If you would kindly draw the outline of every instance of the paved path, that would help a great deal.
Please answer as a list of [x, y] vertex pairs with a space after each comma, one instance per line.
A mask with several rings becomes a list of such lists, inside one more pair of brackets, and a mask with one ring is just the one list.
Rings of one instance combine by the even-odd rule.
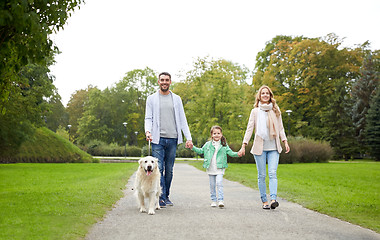
[[175, 206], [155, 211], [157, 215], [150, 215], [139, 213], [132, 190], [134, 175], [130, 178], [125, 191], [125, 195], [105, 217], [104, 220], [94, 225], [86, 237], [87, 240], [150, 239], [185, 239], [189, 240], [196, 239], [289, 239], [340, 239], [344, 240], [355, 239], [375, 239], [380, 240], [380, 235], [372, 231], [304, 208], [297, 204], [278, 199], [280, 207], [274, 210], [262, 210], [258, 191], [249, 188], [235, 182], [224, 180], [225, 208], [210, 208], [208, 177], [206, 173], [184, 163], [175, 163], [171, 197]]

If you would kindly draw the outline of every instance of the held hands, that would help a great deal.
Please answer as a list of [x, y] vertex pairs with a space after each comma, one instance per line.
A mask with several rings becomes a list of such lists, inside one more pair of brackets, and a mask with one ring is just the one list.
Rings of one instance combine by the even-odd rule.
[[193, 148], [193, 145], [192, 140], [187, 140], [186, 143], [185, 147], [191, 149]]
[[241, 148], [238, 152], [238, 156], [241, 157], [245, 155], [245, 144], [243, 144]]

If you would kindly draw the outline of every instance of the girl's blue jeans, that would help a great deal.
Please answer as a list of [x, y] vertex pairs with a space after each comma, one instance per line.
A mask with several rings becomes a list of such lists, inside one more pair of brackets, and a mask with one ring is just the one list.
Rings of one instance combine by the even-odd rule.
[[[214, 202], [218, 201], [222, 201], [224, 200], [223, 187], [223, 174], [220, 174], [216, 175], [209, 175], [210, 189], [211, 200]], [[218, 195], [219, 196], [216, 196], [216, 189], [217, 187]]]
[[269, 187], [271, 200], [276, 200], [277, 196], [277, 185], [278, 185], [276, 172], [277, 172], [278, 165], [279, 161], [279, 154], [277, 150], [272, 150], [274, 151], [265, 151], [260, 155], [254, 155], [255, 160], [258, 173], [258, 185], [262, 202], [267, 202], [266, 187], [265, 179], [266, 177], [266, 162], [268, 162]]

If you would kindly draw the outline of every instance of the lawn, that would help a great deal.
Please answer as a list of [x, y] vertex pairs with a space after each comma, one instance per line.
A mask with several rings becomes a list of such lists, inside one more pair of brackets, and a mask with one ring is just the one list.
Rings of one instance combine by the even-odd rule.
[[123, 194], [122, 192], [128, 179], [137, 168], [137, 163], [103, 164], [35, 164], [12, 164], [0, 165], [0, 239], [76, 239], [84, 237], [90, 227], [100, 219]]
[[[380, 163], [376, 162], [335, 162], [333, 163], [285, 164], [280, 164], [277, 172], [278, 182], [278, 196], [287, 200], [298, 203], [307, 208], [374, 230], [380, 233]], [[255, 164], [229, 164], [229, 168], [226, 171], [225, 178], [230, 180], [239, 182], [251, 188], [258, 189], [257, 184], [257, 172]], [[193, 165], [201, 169], [202, 167], [200, 162], [194, 162]]]

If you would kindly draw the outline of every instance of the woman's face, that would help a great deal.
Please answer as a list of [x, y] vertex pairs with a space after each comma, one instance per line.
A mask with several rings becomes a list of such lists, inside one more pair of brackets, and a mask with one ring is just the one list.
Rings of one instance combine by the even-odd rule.
[[264, 103], [268, 104], [270, 100], [270, 93], [268, 89], [267, 88], [263, 88], [260, 95], [260, 100], [263, 104]]

